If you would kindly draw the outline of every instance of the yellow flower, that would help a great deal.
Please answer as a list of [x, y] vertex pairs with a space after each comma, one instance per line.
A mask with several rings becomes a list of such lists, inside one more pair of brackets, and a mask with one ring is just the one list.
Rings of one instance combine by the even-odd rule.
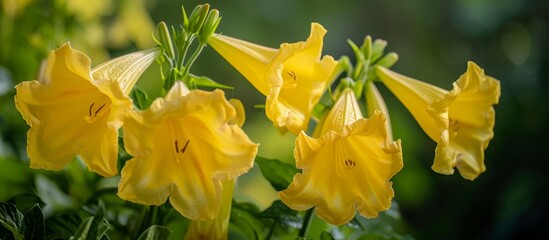
[[432, 168], [436, 172], [444, 174], [453, 174], [456, 166], [463, 178], [473, 180], [481, 173], [485, 171], [484, 158], [484, 152], [493, 136], [493, 129], [495, 122], [495, 113], [493, 105], [498, 103], [500, 94], [500, 86], [499, 81], [484, 74], [484, 70], [472, 62], [468, 62], [467, 70], [453, 85], [453, 90], [449, 91], [434, 86], [399, 74], [382, 67], [378, 66], [376, 72], [383, 83], [390, 89], [412, 114], [421, 127], [429, 137], [438, 143], [435, 153], [435, 158]]
[[239, 121], [235, 109], [225, 98], [223, 91], [217, 90], [210, 92], [198, 90], [189, 91], [181, 81], [177, 81], [164, 99], [156, 99], [145, 112], [131, 112], [125, 121], [123, 129], [125, 146], [128, 153], [134, 157], [128, 161], [122, 170], [118, 195], [123, 199], [147, 205], [161, 205], [170, 197], [170, 203], [184, 216], [193, 220], [204, 220], [213, 219], [219, 211], [221, 205], [222, 181], [233, 179], [246, 172], [252, 167], [257, 151], [258, 145], [251, 142], [241, 128], [235, 124]]
[[228, 234], [229, 224], [233, 193], [235, 181], [233, 179], [228, 181], [223, 181], [223, 187], [222, 200], [221, 207], [217, 216], [214, 220], [192, 221], [186, 233], [185, 239], [192, 240], [224, 240], [228, 238]]
[[347, 89], [334, 105], [328, 116], [323, 128], [321, 137], [317, 139], [312, 138], [301, 132], [297, 138], [294, 153], [296, 165], [302, 172], [295, 175], [291, 184], [286, 190], [279, 192], [279, 196], [283, 202], [291, 208], [299, 211], [308, 209], [316, 206], [316, 213], [321, 218], [332, 224], [339, 225], [349, 222], [358, 210], [361, 215], [370, 218], [376, 217], [379, 212], [389, 208], [394, 194], [390, 180], [403, 166], [402, 155], [400, 141], [392, 142], [388, 140], [385, 118], [383, 114], [377, 111], [368, 119], [363, 118], [352, 90]]
[[210, 39], [208, 43], [214, 49], [234, 67], [257, 89], [266, 97], [266, 114], [276, 127], [283, 129], [289, 129], [292, 133], [297, 134], [302, 130], [306, 129], [314, 106], [318, 101], [333, 79], [335, 69], [337, 62], [330, 56], [325, 56], [320, 60], [324, 36], [326, 31], [320, 24], [314, 23], [311, 26], [311, 32], [307, 41], [289, 44], [287, 43], [281, 44], [279, 49], [273, 49], [226, 36], [216, 35]]
[[[27, 138], [27, 150], [32, 168], [60, 170], [78, 154], [90, 170], [98, 173], [103, 176], [113, 176], [117, 174], [118, 129], [122, 126], [122, 120], [132, 105], [131, 100], [126, 96], [127, 88], [131, 88], [137, 79], [148, 65], [154, 61], [159, 51], [151, 50], [130, 54], [101, 65], [99, 69], [90, 70], [90, 59], [84, 54], [75, 50], [67, 43], [51, 53], [43, 70], [37, 80], [23, 82], [16, 86], [15, 104], [17, 108], [30, 127]], [[121, 85], [118, 79], [124, 79], [126, 83]], [[123, 59], [134, 59], [129, 62]]]

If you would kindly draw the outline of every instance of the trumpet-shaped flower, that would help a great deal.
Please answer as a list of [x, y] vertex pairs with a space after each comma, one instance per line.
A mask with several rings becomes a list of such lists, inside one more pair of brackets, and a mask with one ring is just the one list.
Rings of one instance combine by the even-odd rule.
[[389, 141], [384, 115], [377, 111], [368, 120], [362, 117], [355, 95], [351, 89], [346, 89], [328, 114], [320, 139], [311, 138], [302, 131], [297, 138], [294, 153], [296, 165], [302, 172], [295, 175], [291, 184], [286, 190], [279, 192], [280, 199], [291, 208], [298, 210], [305, 210], [316, 206], [316, 214], [331, 224], [340, 225], [349, 222], [358, 210], [361, 215], [370, 218], [376, 217], [380, 211], [389, 209], [394, 193], [390, 180], [403, 166], [400, 140], [393, 142]]
[[228, 237], [229, 224], [233, 193], [235, 181], [232, 180], [222, 182], [223, 187], [222, 200], [221, 207], [217, 216], [214, 220], [192, 221], [186, 233], [185, 239], [192, 240], [226, 240]]
[[[27, 137], [27, 150], [30, 160], [30, 167], [35, 168], [57, 170], [61, 169], [78, 154], [90, 170], [98, 173], [103, 176], [113, 176], [117, 174], [118, 129], [122, 126], [122, 120], [133, 104], [126, 94], [131, 88], [148, 65], [154, 61], [159, 51], [150, 50], [129, 54], [100, 65], [97, 69], [90, 69], [90, 59], [84, 54], [71, 48], [68, 43], [51, 52], [43, 70], [40, 74], [39, 80], [27, 81], [16, 86], [15, 104], [30, 128]], [[125, 84], [121, 84], [120, 79], [124, 79]]]
[[246, 172], [252, 167], [259, 146], [252, 142], [238, 125], [239, 120], [235, 109], [225, 98], [223, 91], [217, 90], [210, 92], [199, 90], [189, 91], [181, 81], [177, 81], [164, 99], [156, 99], [147, 111], [130, 113], [124, 124], [124, 141], [127, 152], [134, 157], [127, 162], [122, 170], [118, 195], [123, 199], [147, 205], [161, 205], [169, 198], [171, 205], [184, 216], [193, 220], [206, 220], [215, 218], [221, 206], [222, 190], [222, 181], [233, 179]]
[[480, 174], [485, 171], [484, 158], [484, 152], [493, 136], [493, 128], [495, 124], [495, 113], [493, 105], [498, 103], [500, 94], [500, 86], [499, 81], [489, 76], [485, 76], [484, 71], [479, 66], [469, 61], [467, 70], [453, 85], [453, 90], [449, 91], [434, 86], [399, 74], [382, 67], [378, 66], [376, 72], [381, 80], [407, 108], [430, 138], [437, 142], [434, 162], [431, 169], [442, 174], [453, 174], [456, 166], [463, 178], [473, 180]]
[[312, 110], [333, 79], [335, 69], [337, 62], [330, 56], [324, 56], [320, 60], [324, 36], [326, 31], [320, 24], [315, 23], [311, 24], [311, 33], [306, 42], [288, 43], [281, 44], [279, 49], [273, 49], [222, 35], [216, 35], [210, 39], [208, 43], [214, 49], [244, 76], [256, 89], [266, 96], [266, 114], [276, 127], [283, 129], [289, 129], [292, 133], [297, 134], [306, 128], [311, 116]]

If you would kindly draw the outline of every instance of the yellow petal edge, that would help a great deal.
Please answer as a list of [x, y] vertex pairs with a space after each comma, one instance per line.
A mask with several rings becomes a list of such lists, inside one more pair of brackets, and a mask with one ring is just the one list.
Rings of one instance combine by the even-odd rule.
[[215, 218], [221, 207], [222, 181], [234, 179], [250, 169], [257, 153], [258, 145], [253, 143], [239, 126], [235, 125], [236, 112], [234, 108], [225, 98], [223, 91], [217, 90], [210, 92], [199, 90], [188, 91], [181, 81], [177, 81], [164, 99], [156, 99], [145, 112], [131, 111], [123, 127], [125, 148], [133, 158], [128, 161], [122, 170], [118, 196], [125, 200], [148, 205], [161, 205], [169, 198], [174, 208], [184, 216], [192, 220], [209, 220]]
[[266, 115], [277, 128], [287, 129], [296, 134], [307, 128], [313, 108], [334, 78], [334, 71], [337, 63], [332, 57], [327, 55], [321, 58], [323, 38], [327, 31], [318, 23], [312, 23], [310, 36], [305, 42], [289, 43], [281, 44], [279, 49], [273, 49], [223, 35], [216, 35], [210, 39], [208, 43], [214, 49], [234, 67], [259, 91], [266, 96]]
[[86, 55], [71, 48], [70, 44], [67, 43], [50, 53], [46, 64], [38, 80], [22, 82], [15, 87], [17, 92], [15, 96], [16, 107], [30, 127], [27, 136], [27, 150], [32, 168], [55, 170], [60, 170], [78, 154], [90, 170], [106, 177], [117, 175], [118, 130], [122, 125], [122, 120], [127, 112], [132, 106], [132, 102], [122, 91], [118, 82], [104, 79], [95, 79], [91, 78], [90, 60]]
[[468, 62], [467, 70], [453, 85], [453, 89], [448, 91], [426, 83], [404, 76], [382, 67], [378, 66], [376, 72], [383, 83], [390, 89], [412, 114], [421, 127], [429, 137], [438, 143], [435, 152], [435, 157], [432, 169], [436, 172], [443, 174], [454, 174], [454, 168], [458, 169], [462, 177], [469, 180], [473, 180], [486, 170], [484, 162], [484, 152], [494, 135], [493, 129], [495, 124], [495, 111], [493, 106], [499, 102], [500, 92], [500, 84], [498, 80], [484, 74], [484, 70], [473, 62]]
[[[341, 126], [341, 121], [346, 123], [342, 129], [335, 128], [325, 131], [319, 139], [308, 137], [303, 131], [298, 135], [294, 152], [297, 167], [303, 171], [295, 175], [291, 184], [286, 190], [279, 192], [280, 199], [291, 208], [300, 211], [315, 207], [316, 212], [319, 217], [334, 225], [341, 225], [350, 221], [354, 216], [356, 211], [368, 218], [375, 218], [379, 212], [389, 208], [394, 194], [390, 180], [403, 167], [402, 154], [400, 140], [393, 142], [388, 140], [385, 116], [377, 110], [369, 119], [359, 118], [349, 122], [341, 118], [329, 116], [327, 121], [336, 121], [340, 123], [328, 123], [324, 126]], [[330, 114], [351, 119], [358, 115], [355, 111], [355, 107], [339, 103], [344, 102], [352, 103], [348, 97], [341, 97], [331, 110]], [[345, 95], [353, 94], [354, 104], [358, 107], [352, 90], [348, 90]], [[331, 112], [344, 112], [333, 114]]]

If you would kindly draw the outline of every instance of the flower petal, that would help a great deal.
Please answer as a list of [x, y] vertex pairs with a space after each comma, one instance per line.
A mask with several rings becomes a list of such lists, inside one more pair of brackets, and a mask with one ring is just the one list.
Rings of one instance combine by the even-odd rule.
[[371, 119], [360, 119], [345, 127], [342, 133], [335, 131], [328, 131], [319, 139], [308, 138], [304, 132], [297, 137], [295, 155], [296, 163], [303, 172], [295, 175], [293, 181], [286, 190], [279, 192], [280, 199], [291, 208], [297, 210], [304, 210], [316, 206], [316, 213], [321, 218], [332, 224], [339, 225], [347, 223], [354, 217], [356, 209], [363, 215], [370, 218], [377, 216], [378, 212], [389, 208], [394, 194], [390, 180], [402, 167], [402, 155], [399, 141], [388, 144], [387, 132], [385, 118], [380, 112], [375, 112]]
[[495, 124], [495, 113], [493, 105], [498, 103], [500, 94], [500, 84], [496, 79], [484, 75], [484, 71], [473, 62], [469, 62], [467, 71], [453, 84], [454, 88], [450, 91], [446, 91], [434, 86], [404, 76], [378, 66], [375, 71], [384, 84], [393, 92], [412, 114], [422, 128], [437, 144], [435, 152], [435, 159], [431, 169], [442, 174], [453, 174], [456, 166], [463, 178], [473, 180], [481, 173], [485, 171], [484, 160], [484, 152], [493, 136], [493, 128]]
[[266, 96], [266, 115], [274, 124], [278, 128], [286, 128], [296, 135], [301, 130], [306, 129], [313, 108], [327, 88], [329, 83], [333, 80], [334, 72], [337, 62], [330, 56], [325, 56], [320, 60], [324, 36], [326, 31], [320, 24], [314, 23], [311, 26], [311, 33], [307, 41], [289, 44], [283, 43], [278, 50], [264, 47], [236, 39], [218, 35], [210, 39], [209, 44], [220, 54], [263, 94]]
[[98, 65], [91, 70], [92, 75], [94, 79], [101, 79], [115, 81], [119, 83], [124, 95], [128, 95], [139, 78], [143, 73], [155, 60], [161, 53], [158, 48], [150, 49], [132, 53], [121, 56]]
[[447, 132], [443, 133], [449, 136], [444, 136], [437, 147], [437, 153], [432, 169], [438, 172], [449, 174], [453, 173], [452, 168], [457, 167], [461, 175], [466, 179], [473, 180], [481, 173], [485, 171], [484, 160], [484, 151], [487, 147], [489, 142], [493, 137], [493, 130], [495, 123], [495, 113], [493, 105], [498, 103], [500, 94], [500, 85], [498, 81], [491, 77], [485, 76], [483, 70], [477, 65], [469, 61], [467, 71], [455, 82], [453, 90], [448, 93], [447, 97], [433, 104], [431, 108], [433, 112], [446, 112], [449, 126]]
[[[143, 112], [131, 114], [124, 126], [124, 136], [127, 152], [135, 158], [130, 160], [139, 170], [124, 167], [119, 192], [119, 197], [132, 201], [147, 204], [161, 204], [169, 196], [171, 204], [185, 217], [195, 220], [213, 219], [219, 210], [221, 199], [221, 181], [230, 180], [248, 171], [253, 165], [258, 145], [252, 143], [242, 130], [237, 125], [229, 123], [236, 117], [235, 109], [229, 104], [221, 90], [210, 92], [194, 90], [185, 95], [177, 96], [172, 94], [170, 98], [155, 100], [149, 109]], [[183, 82], [177, 81], [174, 88]]]
[[90, 59], [84, 54], [72, 49], [67, 43], [50, 54], [42, 78], [37, 81], [27, 81], [16, 86], [17, 93], [15, 97], [16, 106], [30, 127], [27, 148], [31, 167], [58, 170], [63, 167], [79, 153], [89, 169], [104, 176], [112, 176], [117, 173], [116, 166], [118, 144], [117, 139], [117, 130], [121, 125], [121, 119], [131, 106], [131, 100], [123, 95], [117, 83], [101, 80], [95, 81], [90, 78]]

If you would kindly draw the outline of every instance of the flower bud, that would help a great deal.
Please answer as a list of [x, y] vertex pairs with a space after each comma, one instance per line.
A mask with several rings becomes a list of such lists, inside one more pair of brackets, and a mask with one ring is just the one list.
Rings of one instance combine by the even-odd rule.
[[189, 18], [189, 29], [188, 27], [189, 32], [194, 33], [198, 33], [202, 27], [209, 11], [209, 4], [202, 4], [204, 5], [199, 5], [194, 9]]
[[398, 60], [398, 55], [394, 52], [392, 52], [387, 54], [380, 59], [378, 60], [376, 64], [379, 65], [389, 68], [393, 66]]
[[164, 49], [168, 57], [173, 59], [175, 55], [174, 47], [173, 46], [171, 37], [167, 26], [162, 20], [158, 25], [157, 27], [157, 31], [160, 39], [159, 38], [160, 43]]
[[221, 20], [221, 18], [219, 15], [219, 11], [216, 9], [212, 9], [207, 16], [199, 35], [199, 41], [203, 44], [207, 42], [210, 37], [215, 33], [216, 29], [219, 24]]
[[372, 50], [371, 61], [373, 62], [377, 60], [379, 58], [383, 56], [384, 50], [387, 45], [387, 41], [380, 39], [376, 39], [373, 43]]

